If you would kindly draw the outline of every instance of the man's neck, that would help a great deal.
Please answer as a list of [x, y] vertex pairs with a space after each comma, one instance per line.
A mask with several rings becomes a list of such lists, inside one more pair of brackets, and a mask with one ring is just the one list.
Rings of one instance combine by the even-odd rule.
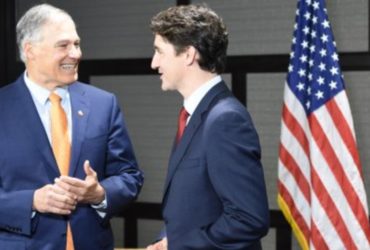
[[185, 99], [187, 98], [193, 93], [200, 87], [209, 81], [213, 78], [217, 76], [217, 73], [215, 73], [204, 71], [202, 71], [197, 74], [195, 74], [189, 75], [184, 84], [183, 83], [184, 88], [179, 90], [180, 93], [183, 97]]

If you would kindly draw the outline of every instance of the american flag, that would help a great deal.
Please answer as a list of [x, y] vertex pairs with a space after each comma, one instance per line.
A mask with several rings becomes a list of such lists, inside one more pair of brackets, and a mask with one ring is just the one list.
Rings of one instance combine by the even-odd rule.
[[302, 249], [315, 249], [319, 250], [332, 249], [370, 249], [370, 231], [367, 202], [359, 156], [357, 149], [356, 141], [352, 117], [339, 64], [339, 60], [328, 17], [324, 0], [298, 0], [290, 60], [284, 94], [278, 168], [278, 204], [291, 226]]

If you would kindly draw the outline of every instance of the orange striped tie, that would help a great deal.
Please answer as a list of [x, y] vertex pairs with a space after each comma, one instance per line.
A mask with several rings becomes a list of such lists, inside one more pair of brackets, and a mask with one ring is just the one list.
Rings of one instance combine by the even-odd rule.
[[[53, 151], [58, 167], [60, 171], [61, 175], [68, 175], [69, 169], [71, 149], [68, 132], [68, 122], [65, 111], [61, 105], [61, 97], [55, 93], [51, 93], [49, 97], [51, 104], [51, 112], [50, 110], [51, 118], [51, 133], [52, 147]], [[66, 250], [74, 250], [74, 245], [70, 225], [68, 222], [67, 226], [66, 245]]]

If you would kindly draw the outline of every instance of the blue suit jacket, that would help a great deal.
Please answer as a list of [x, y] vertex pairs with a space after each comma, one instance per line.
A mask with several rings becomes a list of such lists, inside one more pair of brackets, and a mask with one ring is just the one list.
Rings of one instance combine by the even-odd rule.
[[69, 217], [52, 214], [44, 214], [38, 213], [31, 219], [33, 196], [35, 190], [47, 184], [53, 183], [55, 178], [60, 175], [51, 147], [31, 96], [21, 76], [16, 82], [0, 89], [0, 249], [65, 250], [65, 236], [67, 221], [71, 224], [76, 250], [113, 249], [113, 238], [109, 220], [113, 215], [121, 212], [124, 206], [136, 198], [142, 185], [143, 179], [142, 173], [138, 168], [130, 140], [125, 127], [124, 121], [115, 97], [111, 94], [88, 85], [76, 82], [69, 87], [71, 101], [73, 130], [71, 163], [69, 174], [74, 177], [84, 179], [83, 161], [89, 160], [106, 192], [108, 206], [106, 210], [106, 215], [103, 220], [89, 204], [79, 204], [76, 209]]
[[193, 249], [206, 250], [227, 249], [234, 250], [261, 249], [260, 240], [267, 232], [269, 227], [269, 213], [263, 171], [260, 161], [260, 149], [258, 136], [251, 119], [245, 108], [231, 93], [222, 81], [212, 88], [201, 101], [192, 116], [181, 140], [174, 148], [170, 158], [163, 202], [163, 214], [168, 242], [170, 250], [188, 250]]

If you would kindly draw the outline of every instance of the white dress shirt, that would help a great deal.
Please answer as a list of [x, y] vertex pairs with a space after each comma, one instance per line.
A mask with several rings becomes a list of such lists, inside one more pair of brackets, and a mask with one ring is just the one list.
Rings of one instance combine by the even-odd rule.
[[[50, 143], [51, 145], [51, 127], [50, 112], [51, 102], [49, 101], [49, 97], [51, 93], [49, 90], [35, 83], [30, 79], [28, 78], [25, 72], [24, 77], [25, 83], [30, 92], [40, 118]], [[68, 122], [68, 131], [70, 142], [72, 137], [72, 126], [71, 107], [70, 96], [68, 90], [68, 86], [63, 87], [58, 87], [54, 92], [61, 97], [61, 104], [66, 114]]]
[[187, 119], [187, 124], [188, 124], [190, 120], [192, 115], [199, 104], [203, 98], [208, 92], [209, 90], [217, 84], [222, 81], [222, 77], [218, 75], [213, 78], [204, 84], [202, 85], [191, 94], [188, 98], [184, 100], [184, 107], [189, 114], [188, 121]]

